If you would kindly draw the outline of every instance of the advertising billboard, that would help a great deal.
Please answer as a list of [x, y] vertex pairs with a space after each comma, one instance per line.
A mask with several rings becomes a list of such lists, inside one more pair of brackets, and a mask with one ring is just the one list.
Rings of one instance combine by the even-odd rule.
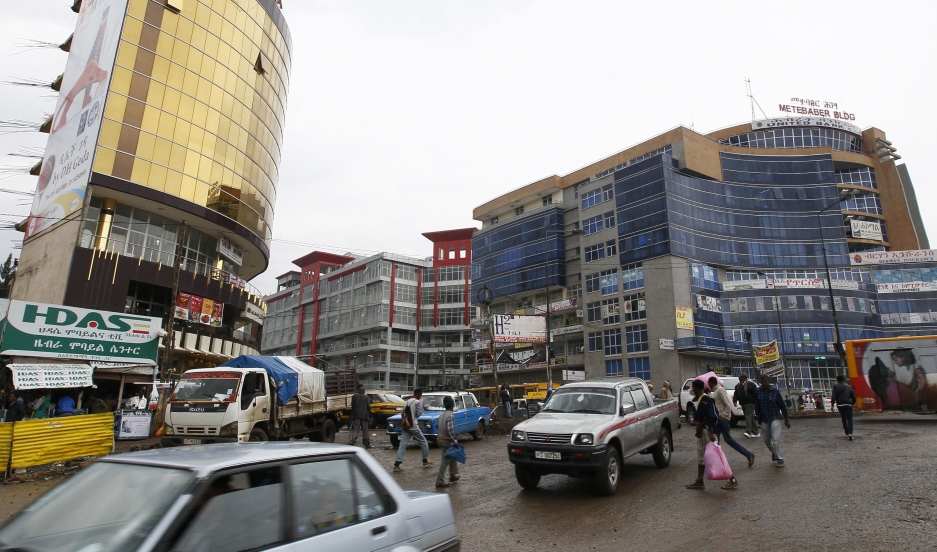
[[859, 252], [853, 253], [850, 259], [852, 265], [867, 265], [898, 264], [920, 262], [937, 262], [937, 250], [931, 249], [925, 250], [884, 251], [866, 252]]
[[27, 225], [24, 240], [28, 239], [82, 208], [103, 115], [105, 99], [111, 77], [128, 0], [85, 0], [81, 6], [67, 61], [44, 155], [36, 192]]
[[494, 341], [498, 343], [516, 343], [520, 342], [533, 343], [546, 343], [546, 319], [542, 316], [529, 316], [506, 314], [493, 315]]
[[683, 307], [676, 307], [676, 325], [678, 329], [686, 329], [693, 330], [695, 326], [694, 325], [693, 312], [691, 308]]
[[852, 233], [852, 237], [855, 238], [883, 241], [883, 237], [881, 225], [879, 222], [873, 221], [864, 221], [852, 219], [850, 220]]
[[937, 411], [937, 336], [850, 341], [846, 343], [847, 361], [851, 382], [859, 399], [858, 407], [879, 409], [914, 410]]
[[63, 359], [76, 359], [109, 362], [155, 365], [157, 359], [161, 319], [152, 317], [20, 301], [11, 301], [0, 346], [0, 354]]

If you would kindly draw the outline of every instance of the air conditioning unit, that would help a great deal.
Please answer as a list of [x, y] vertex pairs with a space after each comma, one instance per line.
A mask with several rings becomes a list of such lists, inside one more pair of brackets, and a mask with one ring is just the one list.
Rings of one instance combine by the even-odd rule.
[[581, 309], [577, 309], [576, 313], [577, 317], [582, 318], [583, 316], [583, 310]]

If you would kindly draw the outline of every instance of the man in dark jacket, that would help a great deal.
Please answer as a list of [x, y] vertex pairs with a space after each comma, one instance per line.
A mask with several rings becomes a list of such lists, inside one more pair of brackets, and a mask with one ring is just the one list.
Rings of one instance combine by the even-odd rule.
[[22, 399], [16, 396], [16, 394], [11, 390], [8, 395], [8, 404], [5, 422], [17, 422], [22, 420], [25, 416], [25, 407]]
[[780, 469], [784, 466], [784, 461], [780, 450], [781, 422], [783, 417], [785, 427], [790, 429], [789, 414], [785, 403], [777, 387], [771, 385], [769, 376], [762, 375], [760, 381], [761, 385], [757, 391], [756, 414], [763, 427], [763, 439], [766, 445], [772, 453], [772, 459]]
[[739, 382], [735, 388], [733, 399], [733, 403], [740, 404], [745, 415], [746, 427], [746, 431], [742, 434], [747, 438], [755, 438], [760, 436], [756, 424], [754, 415], [756, 399], [757, 388], [754, 382], [748, 379], [747, 374], [740, 374], [739, 378]]
[[504, 410], [506, 418], [512, 418], [512, 406], [511, 408], [512, 399], [510, 391], [506, 383], [501, 385], [499, 393], [499, 397], [503, 405]]
[[357, 389], [357, 393], [353, 395], [351, 412], [352, 416], [349, 445], [356, 445], [359, 429], [363, 432], [362, 437], [365, 449], [371, 449], [369, 430], [370, 406], [368, 397], [365, 393], [365, 389], [363, 385], [359, 385]]
[[837, 384], [833, 387], [832, 396], [832, 401], [833, 408], [838, 408], [840, 412], [844, 431], [847, 436], [848, 440], [853, 441], [853, 406], [856, 401], [856, 394], [852, 386], [845, 382], [844, 376], [838, 374], [837, 379]]

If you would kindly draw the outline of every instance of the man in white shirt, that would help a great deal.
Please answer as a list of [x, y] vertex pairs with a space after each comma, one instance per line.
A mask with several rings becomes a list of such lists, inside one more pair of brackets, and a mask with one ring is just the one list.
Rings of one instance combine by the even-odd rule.
[[407, 444], [411, 438], [415, 439], [421, 447], [423, 468], [430, 468], [434, 463], [428, 459], [429, 455], [429, 448], [425, 437], [419, 427], [419, 418], [423, 412], [423, 406], [421, 400], [423, 390], [418, 388], [414, 390], [413, 397], [406, 402], [401, 418], [401, 424], [407, 419], [411, 424], [409, 429], [402, 429], [400, 442], [393, 469], [394, 473], [404, 471], [401, 465], [403, 461]]
[[709, 377], [709, 386], [712, 391], [711, 395], [714, 399], [719, 418], [714, 430], [717, 435], [722, 441], [747, 458], [749, 467], [752, 467], [755, 459], [754, 454], [743, 447], [736, 441], [732, 437], [730, 433], [730, 423], [732, 414], [731, 410], [732, 402], [723, 386], [721, 385], [716, 377]]

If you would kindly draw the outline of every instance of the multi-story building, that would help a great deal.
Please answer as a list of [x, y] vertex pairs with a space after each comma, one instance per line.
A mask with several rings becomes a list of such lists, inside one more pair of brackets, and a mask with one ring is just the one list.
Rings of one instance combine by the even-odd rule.
[[215, 303], [213, 324], [176, 320], [176, 367], [180, 370], [212, 363], [241, 353], [256, 352], [258, 332], [266, 308], [260, 294], [247, 282], [267, 268], [285, 116], [291, 54], [291, 35], [278, 3], [271, 0], [77, 0], [73, 9], [80, 13], [55, 115], [45, 128], [52, 132], [40, 172], [36, 201], [28, 223], [13, 299], [169, 317], [177, 300], [172, 293], [177, 242], [182, 244], [178, 291]]
[[[548, 283], [553, 302], [571, 310], [552, 319], [551, 326], [563, 333], [553, 342], [553, 355], [571, 368], [583, 364], [588, 377], [623, 374], [659, 382], [666, 379], [676, 383], [715, 367], [752, 370], [752, 360], [746, 330], [755, 346], [780, 340], [793, 388], [826, 390], [842, 367], [835, 343], [855, 338], [931, 334], [937, 331], [937, 296], [928, 286], [888, 286], [895, 282], [935, 282], [934, 263], [881, 267], [859, 263], [869, 252], [926, 249], [928, 245], [909, 174], [884, 132], [822, 119], [775, 119], [734, 126], [704, 136], [682, 126], [562, 177], [556, 175], [525, 186], [475, 208], [473, 217], [484, 225], [473, 237], [473, 296], [485, 285], [494, 293], [493, 312], [512, 312], [545, 304]], [[503, 375], [502, 380], [544, 378], [544, 369]], [[831, 305], [825, 262], [830, 268], [833, 297]], [[559, 381], [559, 364], [552, 377]]]
[[433, 255], [422, 260], [390, 253], [382, 253], [363, 258], [315, 251], [293, 262], [300, 270], [286, 273], [278, 278], [278, 291], [265, 298], [269, 307], [261, 349], [266, 354], [295, 354], [320, 367], [354, 367], [361, 382], [369, 388], [402, 391], [418, 386], [426, 388], [463, 387], [473, 370], [476, 359], [471, 351], [470, 320], [473, 316], [469, 298], [472, 228], [422, 234], [433, 242]]

